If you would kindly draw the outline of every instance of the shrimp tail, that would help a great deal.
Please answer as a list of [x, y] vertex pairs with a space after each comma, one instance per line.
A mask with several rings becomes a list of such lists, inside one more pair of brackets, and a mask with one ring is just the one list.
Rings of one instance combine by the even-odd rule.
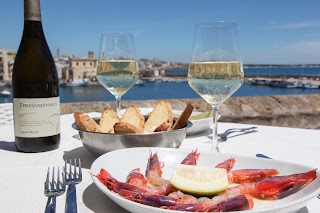
[[197, 162], [199, 158], [200, 154], [201, 153], [197, 153], [197, 149], [191, 152], [185, 157], [181, 163], [181, 164], [188, 165], [197, 165]]
[[253, 198], [249, 195], [239, 195], [229, 199], [216, 204], [210, 207], [207, 211], [208, 212], [223, 212], [236, 211], [249, 210], [253, 208], [254, 207]]
[[222, 168], [226, 169], [227, 173], [228, 172], [234, 167], [235, 162], [236, 162], [234, 158], [229, 158], [231, 159], [228, 159], [221, 163], [215, 166], [215, 168]]

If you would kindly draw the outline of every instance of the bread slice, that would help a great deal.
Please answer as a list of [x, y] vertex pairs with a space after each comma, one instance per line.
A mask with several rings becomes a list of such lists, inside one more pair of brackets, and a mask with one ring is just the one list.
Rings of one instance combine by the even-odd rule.
[[85, 128], [81, 122], [80, 123], [80, 118], [85, 115], [81, 112], [74, 112], [74, 117], [77, 125], [79, 129], [84, 130]]
[[164, 100], [160, 100], [162, 101], [159, 101], [153, 110], [150, 114], [144, 126], [144, 132], [154, 132], [159, 126], [167, 124], [169, 125], [169, 128], [166, 130], [170, 130], [172, 128], [173, 120], [172, 108], [171, 104], [168, 101]]
[[154, 132], [160, 132], [169, 130], [171, 126], [170, 125], [169, 123], [163, 123], [155, 129]]
[[182, 128], [186, 126], [187, 124], [187, 122], [192, 113], [194, 107], [189, 103], [188, 103], [185, 109], [181, 114], [178, 119], [175, 123], [172, 128], [173, 130]]
[[118, 122], [114, 124], [114, 129], [115, 133], [123, 133], [121, 134], [130, 133], [142, 133], [141, 129], [139, 129], [135, 126], [129, 123], [122, 122]]
[[141, 132], [143, 131], [143, 129], [145, 122], [145, 117], [142, 115], [140, 110], [135, 106], [131, 106], [127, 108], [121, 119], [121, 123], [122, 122], [126, 123], [131, 124], [134, 126]]
[[75, 112], [74, 115], [77, 125], [80, 129], [92, 132], [102, 132], [101, 128], [100, 127], [91, 117], [80, 112]]
[[114, 124], [118, 122], [120, 122], [120, 120], [116, 113], [111, 109], [110, 108], [106, 108], [102, 113], [100, 119], [99, 125], [102, 130], [102, 132], [109, 133], [114, 133]]

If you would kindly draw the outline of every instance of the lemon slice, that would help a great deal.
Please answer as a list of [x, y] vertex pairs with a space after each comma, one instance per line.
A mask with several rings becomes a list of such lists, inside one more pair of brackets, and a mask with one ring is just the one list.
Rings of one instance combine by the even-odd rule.
[[228, 187], [228, 180], [227, 173], [225, 169], [207, 167], [203, 167], [188, 165], [178, 164], [180, 165], [175, 166], [170, 182], [173, 186], [183, 192], [188, 193], [199, 196], [204, 196], [215, 195], [220, 192], [225, 191]]
[[208, 111], [197, 115], [190, 116], [189, 120], [197, 120], [202, 119], [209, 118], [213, 116], [213, 112], [212, 111]]

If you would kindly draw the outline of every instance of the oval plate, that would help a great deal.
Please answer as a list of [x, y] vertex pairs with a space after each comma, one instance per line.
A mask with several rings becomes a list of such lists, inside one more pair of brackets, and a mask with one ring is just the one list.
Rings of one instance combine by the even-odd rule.
[[[151, 152], [158, 152], [158, 155], [161, 162], [164, 162], [163, 173], [163, 178], [170, 179], [174, 166], [180, 163], [191, 150], [185, 150], [165, 148], [145, 148], [134, 148], [118, 150], [107, 153], [101, 156], [94, 161], [91, 167], [91, 174], [98, 174], [101, 168], [106, 169], [112, 176], [120, 181], [125, 181], [126, 177], [131, 170], [140, 167], [143, 174], [147, 165], [147, 158]], [[200, 166], [214, 166], [231, 157], [236, 158], [236, 163], [234, 169], [242, 169], [246, 168], [255, 169], [261, 168], [262, 169], [278, 169], [280, 173], [279, 175], [286, 175], [308, 171], [314, 169], [310, 167], [302, 165], [281, 161], [236, 155], [234, 154], [224, 154], [205, 152], [201, 152], [198, 164]], [[254, 199], [255, 207], [249, 211], [243, 211], [241, 212], [256, 213], [292, 212], [295, 212], [304, 207], [309, 201], [317, 196], [320, 192], [320, 184], [319, 171], [317, 171], [317, 178], [308, 185], [299, 191], [282, 199], [269, 201]], [[96, 177], [92, 176], [94, 182], [96, 186], [112, 200], [122, 207], [130, 212], [137, 213], [143, 212], [146, 213], [177, 213], [182, 211], [176, 211], [157, 208], [140, 204], [123, 198], [114, 192], [111, 191], [99, 181]]]

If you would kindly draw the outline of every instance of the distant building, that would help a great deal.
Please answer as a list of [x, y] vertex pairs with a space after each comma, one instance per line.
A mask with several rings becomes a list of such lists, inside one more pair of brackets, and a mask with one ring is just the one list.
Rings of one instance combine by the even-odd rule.
[[0, 49], [0, 82], [6, 84], [11, 82], [12, 76], [13, 66], [16, 55], [17, 54], [12, 51], [7, 49]]
[[96, 78], [97, 70], [97, 59], [94, 58], [94, 54], [91, 50], [88, 53], [88, 58], [79, 58], [69, 57], [69, 66], [67, 67], [62, 68], [62, 79], [68, 82], [81, 79], [88, 78], [92, 80]]

